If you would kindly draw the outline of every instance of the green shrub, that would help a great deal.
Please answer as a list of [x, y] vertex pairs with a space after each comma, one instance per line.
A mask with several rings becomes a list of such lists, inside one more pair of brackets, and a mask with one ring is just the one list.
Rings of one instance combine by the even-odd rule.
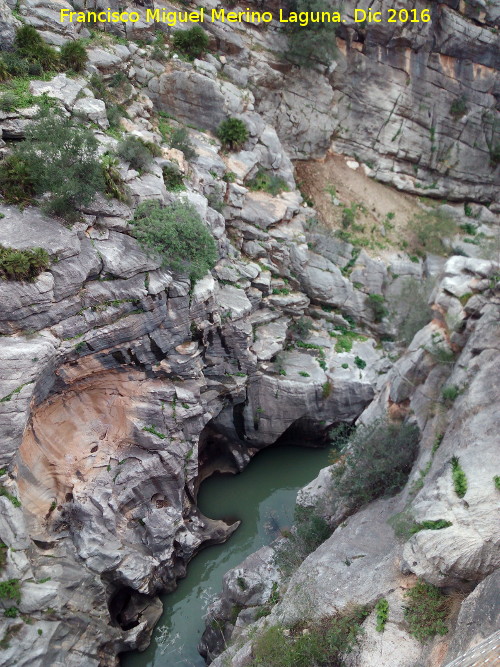
[[356, 356], [354, 362], [356, 366], [360, 369], [364, 369], [368, 363], [358, 356]]
[[185, 127], [180, 127], [171, 132], [169, 141], [170, 147], [179, 150], [183, 153], [186, 160], [191, 160], [196, 157], [196, 153], [191, 143], [188, 131]]
[[209, 43], [209, 38], [206, 32], [199, 26], [195, 26], [187, 30], [179, 30], [174, 32], [172, 40], [173, 49], [186, 56], [190, 60], [201, 57], [207, 50]]
[[7, 555], [8, 547], [2, 542], [0, 542], [0, 570], [6, 569], [5, 568], [7, 560]]
[[384, 632], [385, 625], [388, 617], [389, 607], [389, 603], [385, 598], [381, 598], [377, 603], [375, 607], [376, 615], [376, 631], [380, 632]]
[[455, 385], [452, 385], [447, 387], [443, 388], [442, 393], [442, 397], [444, 401], [448, 404], [453, 403], [459, 395], [461, 393], [459, 387]]
[[455, 119], [459, 119], [465, 115], [468, 112], [467, 99], [465, 95], [455, 99], [452, 103], [450, 107], [450, 115]]
[[[328, 22], [314, 23], [310, 22], [307, 26], [302, 26], [298, 23], [290, 23], [288, 31], [288, 46], [285, 58], [294, 64], [309, 67], [319, 63], [328, 66], [335, 57], [337, 52], [336, 43], [336, 24]], [[332, 11], [331, 5], [325, 0], [291, 0], [288, 5], [291, 11], [299, 12]]]
[[162, 168], [163, 177], [166, 189], [170, 191], [181, 191], [186, 189], [183, 180], [183, 176], [178, 167], [174, 165], [167, 165]]
[[160, 432], [153, 426], [144, 426], [142, 430], [146, 432], [150, 433], [158, 437], [163, 440], [167, 437], [166, 435]]
[[0, 110], [4, 112], [11, 112], [15, 110], [17, 105], [17, 99], [14, 93], [7, 91], [1, 95], [0, 100]]
[[452, 479], [455, 491], [458, 497], [463, 498], [467, 491], [468, 486], [466, 474], [465, 473], [460, 465], [458, 457], [453, 456], [451, 460], [452, 472]]
[[20, 583], [19, 579], [9, 579], [11, 580], [1, 581], [0, 584], [0, 599], [14, 600], [20, 603], [21, 597]]
[[280, 192], [289, 190], [286, 181], [272, 172], [261, 168], [259, 169], [254, 177], [247, 181], [246, 185], [250, 190], [257, 191], [264, 191], [274, 196], [278, 195]]
[[245, 124], [242, 120], [231, 117], [223, 121], [219, 126], [217, 130], [217, 135], [224, 147], [231, 150], [237, 150], [248, 138], [248, 130]]
[[415, 534], [423, 530], [440, 530], [451, 526], [453, 523], [443, 519], [437, 520], [425, 520], [421, 522], [414, 524], [411, 530], [411, 534]]
[[101, 161], [103, 175], [105, 186], [104, 190], [105, 194], [121, 201], [127, 201], [128, 198], [124, 184], [118, 169], [119, 165], [118, 158], [106, 153], [102, 156]]
[[313, 621], [302, 621], [289, 629], [282, 626], [276, 625], [267, 628], [254, 642], [252, 651], [254, 658], [253, 667], [311, 667], [315, 665], [341, 666], [343, 655], [352, 651], [358, 640], [361, 630], [361, 624], [369, 613], [366, 608], [359, 607], [342, 616], [328, 617]]
[[115, 130], [120, 128], [120, 122], [123, 117], [125, 117], [125, 112], [122, 106], [118, 104], [108, 103], [106, 106], [106, 114], [110, 128]]
[[331, 381], [326, 381], [322, 386], [322, 397], [323, 399], [327, 399], [331, 394], [332, 390], [332, 385]]
[[17, 607], [13, 606], [10, 607], [4, 610], [4, 616], [8, 618], [16, 618], [18, 615], [19, 611]]
[[192, 205], [184, 202], [175, 202], [164, 208], [157, 202], [145, 202], [137, 208], [132, 224], [135, 236], [141, 245], [148, 250], [156, 252], [162, 257], [163, 265], [176, 272], [188, 274], [193, 282], [200, 279], [213, 268], [217, 260], [217, 251], [215, 242], [211, 234]]
[[153, 154], [143, 141], [133, 135], [129, 135], [119, 143], [117, 149], [117, 154], [126, 162], [128, 162], [131, 168], [140, 172], [145, 170], [151, 165], [153, 158]]
[[41, 248], [35, 248], [27, 250], [19, 250], [8, 248], [0, 245], [0, 277], [7, 280], [21, 280], [34, 281], [39, 274], [47, 269], [50, 264], [50, 258], [47, 252]]
[[447, 616], [448, 603], [446, 598], [437, 587], [419, 580], [414, 587], [406, 591], [405, 595], [407, 602], [404, 608], [404, 615], [409, 627], [409, 633], [419, 640], [423, 642], [431, 638], [437, 634], [444, 635], [449, 631], [444, 622]]
[[386, 315], [388, 315], [388, 311], [385, 305], [385, 299], [383, 295], [377, 294], [370, 294], [367, 298], [368, 305], [372, 311], [374, 317], [375, 323], [381, 322]]
[[45, 110], [41, 112], [37, 120], [26, 128], [26, 140], [16, 149], [14, 159], [22, 162], [27, 175], [27, 180], [31, 179], [36, 194], [50, 193], [47, 208], [56, 215], [69, 216], [74, 215], [75, 206], [89, 204], [97, 191], [104, 191], [105, 187], [101, 164], [98, 158], [98, 144], [91, 130], [74, 124], [71, 118], [65, 118], [53, 112]]
[[[356, 218], [356, 214], [358, 209], [358, 205], [356, 203], [352, 203], [350, 207], [344, 206], [342, 210], [341, 224], [344, 230], [347, 229], [354, 224]], [[353, 264], [354, 264], [354, 259]]]
[[500, 475], [497, 475], [493, 477], [494, 484], [496, 489], [499, 490], [500, 490]]
[[54, 70], [58, 68], [59, 64], [59, 55], [54, 49], [44, 42], [41, 36], [35, 28], [29, 25], [25, 24], [16, 31], [15, 48], [18, 55], [30, 62], [36, 63], [45, 71]]
[[[5, 487], [1, 486], [0, 487], [0, 496], [6, 497], [15, 507], [20, 507], [21, 503], [17, 497], [9, 493]], [[5, 400], [5, 396], [2, 400], [3, 403]]]
[[357, 506], [370, 501], [380, 496], [389, 496], [400, 490], [405, 484], [418, 450], [419, 430], [417, 426], [409, 423], [398, 424], [379, 419], [368, 425], [359, 425], [345, 448], [345, 459], [343, 465], [334, 469], [334, 477], [338, 493]]
[[3, 82], [9, 79], [10, 75], [7, 65], [4, 58], [0, 56], [0, 82]]
[[87, 52], [82, 41], [77, 40], [75, 41], [68, 41], [60, 48], [60, 59], [62, 64], [66, 69], [78, 72], [84, 70], [88, 60]]
[[0, 191], [7, 203], [21, 205], [29, 203], [35, 195], [34, 177], [30, 166], [18, 153], [13, 153], [0, 162]]
[[286, 577], [289, 575], [299, 566], [302, 561], [330, 536], [332, 531], [326, 520], [315, 511], [310, 508], [305, 508], [300, 506], [296, 506], [295, 511], [295, 520], [294, 529], [286, 534], [286, 538], [277, 545], [275, 549], [274, 559], [276, 564]]
[[349, 352], [352, 350], [353, 343], [357, 340], [361, 341], [365, 341], [366, 337], [359, 334], [351, 330], [342, 327], [337, 330], [333, 331], [329, 331], [330, 337], [337, 338], [334, 350], [338, 353]]

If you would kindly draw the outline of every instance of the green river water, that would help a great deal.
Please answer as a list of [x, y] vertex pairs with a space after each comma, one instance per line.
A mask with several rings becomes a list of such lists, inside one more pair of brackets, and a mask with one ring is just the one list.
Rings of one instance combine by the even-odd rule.
[[291, 526], [297, 491], [315, 477], [320, 469], [328, 464], [329, 449], [281, 446], [264, 450], [255, 456], [244, 471], [237, 475], [214, 475], [202, 483], [198, 496], [198, 506], [206, 516], [216, 519], [239, 519], [243, 522], [226, 543], [208, 547], [195, 556], [188, 566], [187, 577], [180, 581], [175, 591], [163, 596], [164, 612], [155, 630], [151, 644], [146, 651], [129, 653], [121, 657], [121, 667], [202, 667], [206, 664], [196, 648], [204, 629], [204, 616], [207, 606], [220, 591], [224, 573], [239, 564], [248, 555], [275, 538], [279, 529]]

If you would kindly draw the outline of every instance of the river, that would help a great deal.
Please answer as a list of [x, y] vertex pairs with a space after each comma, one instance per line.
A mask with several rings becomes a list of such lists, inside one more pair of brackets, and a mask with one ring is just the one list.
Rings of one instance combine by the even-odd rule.
[[198, 496], [198, 505], [203, 514], [214, 519], [242, 520], [242, 524], [224, 544], [207, 547], [194, 557], [188, 566], [186, 578], [179, 581], [177, 590], [163, 596], [164, 612], [156, 627], [151, 643], [146, 651], [129, 653], [121, 657], [121, 667], [203, 667], [205, 662], [196, 649], [204, 628], [204, 615], [208, 604], [221, 591], [223, 573], [239, 564], [248, 555], [275, 538], [279, 529], [289, 528], [292, 522], [297, 491], [315, 477], [321, 468], [328, 464], [329, 448], [311, 448], [287, 446], [266, 449], [256, 455], [241, 474], [235, 475], [215, 474], [202, 483]]

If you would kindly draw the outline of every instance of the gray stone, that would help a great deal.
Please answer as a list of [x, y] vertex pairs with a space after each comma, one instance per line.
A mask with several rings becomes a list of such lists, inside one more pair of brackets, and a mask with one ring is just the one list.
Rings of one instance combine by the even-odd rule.
[[106, 104], [101, 100], [87, 97], [77, 100], [73, 108], [73, 112], [77, 114], [81, 114], [90, 121], [95, 123], [103, 129], [108, 129], [109, 124], [106, 113]]
[[52, 256], [61, 260], [78, 254], [80, 247], [80, 242], [76, 233], [70, 230], [59, 222], [45, 215], [38, 208], [28, 207], [20, 211], [19, 207], [2, 205], [0, 211], [3, 215], [0, 227], [0, 245], [16, 248], [21, 250], [36, 247], [42, 247]]
[[49, 81], [31, 81], [29, 87], [30, 93], [36, 96], [40, 96], [44, 94], [51, 98], [59, 100], [63, 104], [66, 109], [71, 110], [76, 102], [81, 91], [87, 84], [86, 80], [81, 77], [70, 78], [65, 74], [59, 74]]
[[158, 268], [161, 264], [161, 260], [148, 255], [140, 249], [136, 240], [128, 236], [116, 232], [110, 231], [108, 240], [94, 242], [94, 246], [101, 257], [103, 262], [103, 271], [112, 275], [122, 278], [129, 278], [138, 273], [145, 270], [153, 270]]

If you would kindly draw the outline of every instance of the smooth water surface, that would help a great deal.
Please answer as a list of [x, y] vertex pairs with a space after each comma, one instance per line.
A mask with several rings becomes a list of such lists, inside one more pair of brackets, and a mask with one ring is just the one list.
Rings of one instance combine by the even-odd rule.
[[243, 472], [237, 475], [214, 475], [202, 483], [198, 496], [198, 505], [203, 514], [214, 519], [241, 520], [242, 524], [224, 544], [207, 547], [189, 562], [186, 579], [180, 580], [176, 590], [162, 597], [164, 612], [155, 630], [151, 644], [144, 653], [135, 652], [123, 656], [120, 663], [124, 667], [202, 667], [206, 664], [196, 648], [204, 629], [204, 616], [207, 606], [221, 590], [222, 578], [226, 571], [238, 565], [246, 556], [275, 539], [280, 529], [291, 527], [297, 491], [316, 476], [319, 470], [328, 464], [329, 449], [313, 449], [301, 447], [282, 446], [277, 448], [266, 449], [256, 455]]

